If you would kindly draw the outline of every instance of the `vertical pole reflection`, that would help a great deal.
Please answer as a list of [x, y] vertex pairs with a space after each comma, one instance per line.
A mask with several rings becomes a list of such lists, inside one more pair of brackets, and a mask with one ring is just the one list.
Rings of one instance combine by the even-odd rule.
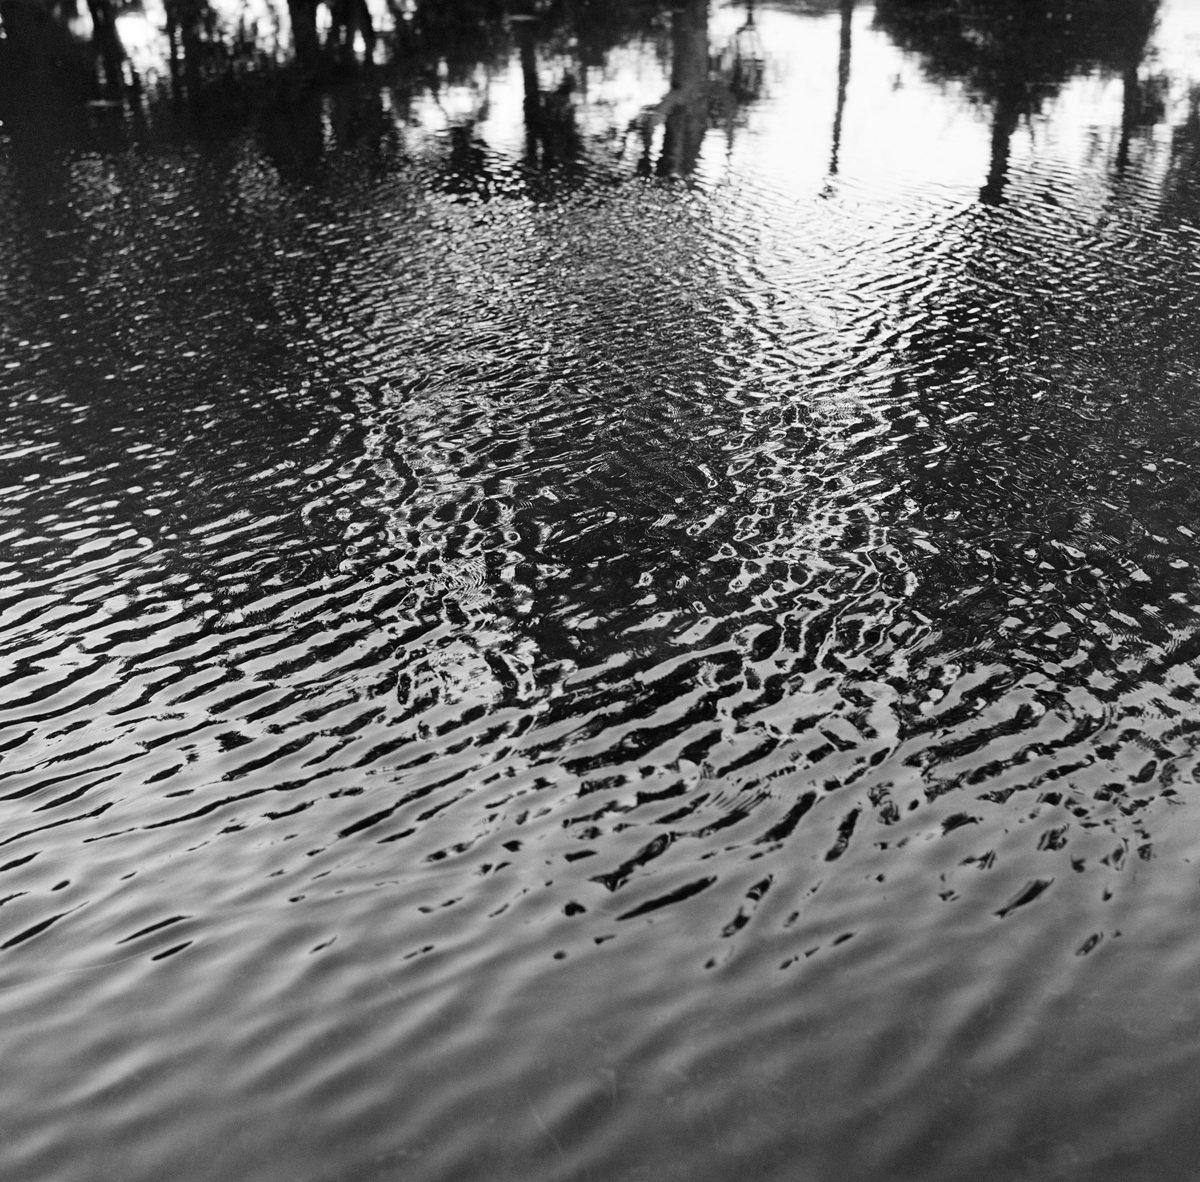
[[672, 13], [672, 63], [670, 104], [667, 116], [662, 151], [657, 170], [660, 175], [687, 175], [694, 168], [707, 127], [708, 51], [708, 0], [685, 0]]
[[516, 31], [523, 83], [523, 110], [525, 125], [525, 163], [531, 169], [547, 170], [559, 166], [572, 168], [577, 164], [581, 149], [581, 141], [576, 121], [573, 99], [577, 84], [573, 73], [568, 71], [554, 90], [543, 91], [539, 77], [537, 51], [538, 17], [521, 15], [511, 18]]
[[988, 175], [980, 194], [981, 204], [997, 206], [1003, 203], [1008, 177], [1012, 140], [1022, 116], [1031, 113], [1035, 105], [1034, 95], [1039, 74], [1035, 65], [1045, 54], [1047, 36], [1053, 34], [1041, 6], [1020, 4], [1005, 13], [1007, 19], [994, 30], [995, 50], [992, 61], [998, 81], [994, 94], [994, 106]]
[[1012, 137], [1019, 123], [1024, 95], [1024, 87], [1012, 82], [1005, 84], [997, 97], [994, 111], [991, 135], [989, 173], [980, 194], [980, 201], [987, 205], [1000, 205], [1004, 199], [1004, 190], [1006, 185]]
[[1128, 165], [1132, 135], [1138, 119], [1140, 100], [1138, 76], [1138, 63], [1126, 65], [1122, 73], [1122, 81], [1123, 85], [1121, 130], [1115, 162], [1115, 167], [1118, 173], [1124, 173]]
[[523, 109], [526, 132], [526, 161], [532, 166], [537, 164], [537, 130], [540, 122], [541, 104], [540, 86], [537, 69], [535, 38], [533, 26], [536, 18], [528, 14], [522, 14], [513, 18], [518, 43], [523, 85]]
[[94, 50], [103, 67], [106, 96], [110, 99], [120, 99], [125, 88], [124, 67], [126, 56], [116, 26], [116, 13], [110, 0], [88, 0], [88, 7], [93, 23], [93, 33], [92, 38]]
[[829, 171], [830, 175], [838, 175], [839, 159], [844, 110], [851, 66], [851, 21], [855, 0], [840, 0], [841, 23], [839, 45], [837, 102], [833, 127], [831, 153]]
[[703, 91], [708, 75], [708, 0], [685, 0], [672, 13], [672, 62], [671, 85], [673, 90], [684, 96], [693, 96]]
[[1120, 175], [1128, 166], [1132, 138], [1138, 126], [1144, 122], [1153, 122], [1162, 113], [1157, 109], [1152, 87], [1143, 85], [1139, 78], [1139, 72], [1146, 55], [1157, 12], [1157, 0], [1142, 0], [1140, 6], [1132, 6], [1128, 16], [1131, 28], [1125, 39], [1126, 54], [1121, 69], [1123, 87], [1121, 129], [1115, 163], [1116, 170]]

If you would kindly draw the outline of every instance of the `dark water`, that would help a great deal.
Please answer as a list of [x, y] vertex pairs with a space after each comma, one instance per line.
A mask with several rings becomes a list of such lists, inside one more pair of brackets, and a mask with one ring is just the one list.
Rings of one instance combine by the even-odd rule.
[[[1197, 817], [1200, 500], [1200, 120], [1200, 9], [1165, 3], [1147, 45], [1068, 43], [1061, 61], [961, 62], [898, 4], [759, 13], [767, 69], [758, 95], [714, 111], [707, 135], [628, 122], [667, 91], [663, 37], [632, 40], [590, 71], [559, 123], [530, 138], [518, 54], [439, 89], [346, 88], [208, 138], [135, 136], [92, 113], [92, 132], [57, 150], [15, 128], [0, 143], [0, 666], [0, 1177], [13, 1180], [724, 1179], [1193, 1179], [1200, 1170], [1200, 951]], [[566, 59], [539, 50], [545, 95], [561, 82]], [[722, 9], [709, 22], [714, 46], [743, 19]]]

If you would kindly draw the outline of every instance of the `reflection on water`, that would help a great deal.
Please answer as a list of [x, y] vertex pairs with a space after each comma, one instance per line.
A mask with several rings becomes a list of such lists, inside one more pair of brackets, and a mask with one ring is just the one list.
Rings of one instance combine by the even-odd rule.
[[324, 88], [267, 72], [203, 119], [149, 97], [129, 116], [98, 107], [11, 108], [0, 145], [0, 486], [0, 1013], [0, 1175], [12, 1179], [921, 1178], [1191, 1179], [1200, 1153], [1187, 1105], [1199, 1077], [1191, 785], [1197, 777], [1197, 309], [1199, 12], [1191, 5], [953, 5], [843, 3], [714, 9], [690, 1], [671, 13], [469, 15], [458, 59], [353, 73]]
[[1145, 91], [1153, 84], [1140, 81], [1139, 72], [1159, 6], [1156, 0], [1093, 0], [1086, 4], [1028, 5], [1007, 0], [992, 4], [919, 6], [900, 0], [880, 0], [877, 22], [899, 46], [921, 53], [934, 76], [961, 79], [969, 91], [993, 109], [989, 173], [979, 199], [987, 205], [1002, 202], [1013, 140], [1021, 121], [1034, 115], [1068, 78], [1095, 67], [1121, 74], [1125, 94], [1119, 159], [1123, 161], [1134, 125], [1146, 107]]

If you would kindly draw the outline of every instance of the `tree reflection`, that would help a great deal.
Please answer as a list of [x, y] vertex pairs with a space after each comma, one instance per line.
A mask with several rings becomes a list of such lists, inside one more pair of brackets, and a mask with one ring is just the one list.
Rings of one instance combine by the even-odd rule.
[[975, 99], [991, 107], [993, 113], [988, 175], [979, 195], [986, 205], [1003, 201], [1012, 137], [1021, 121], [1037, 113], [1069, 77], [1098, 68], [1136, 79], [1136, 72], [1146, 47], [1158, 7], [1158, 0], [1057, 0], [1033, 5], [1022, 0], [948, 2], [944, 0], [878, 0], [876, 22], [901, 48], [921, 55], [934, 78], [961, 80]]
[[[643, 175], [688, 177], [695, 169], [706, 133], [714, 124], [731, 129], [734, 112], [739, 104], [757, 99], [762, 85], [763, 55], [754, 20], [753, 2], [748, 5], [747, 20], [719, 54], [713, 54], [709, 28], [709, 6], [706, 0], [686, 0], [671, 10], [671, 62], [670, 89], [660, 102], [644, 110], [629, 128], [638, 132], [643, 146], [637, 169]], [[660, 127], [664, 133], [657, 163], [653, 162], [654, 136]]]
[[573, 73], [567, 70], [558, 86], [544, 94], [539, 79], [535, 26], [538, 21], [533, 17], [524, 17], [516, 23], [523, 85], [523, 109], [526, 132], [526, 164], [533, 169], [547, 169], [574, 164], [580, 154], [581, 142], [575, 118], [572, 99], [577, 84]]
[[684, 175], [693, 171], [708, 124], [708, 6], [706, 0], [690, 0], [672, 12], [672, 57], [671, 90], [660, 106], [660, 116], [665, 124], [664, 142], [658, 168], [660, 174]]
[[[226, 140], [239, 127], [258, 124], [270, 154], [290, 176], [310, 171], [326, 150], [322, 95], [388, 90], [396, 97], [396, 121], [403, 123], [410, 98], [431, 96], [436, 105], [451, 88], [459, 110], [449, 113], [444, 178], [448, 190], [487, 195], [494, 186], [484, 128], [489, 112], [488, 89], [513, 62], [520, 70], [525, 141], [523, 185], [539, 174], [575, 178], [587, 152], [579, 111], [587, 98], [587, 71], [603, 67], [613, 48], [631, 43], [659, 46], [669, 62], [669, 90], [629, 126], [643, 142], [639, 172], [684, 177], [694, 171], [707, 130], [722, 125], [731, 134], [737, 109], [759, 96], [764, 57], [751, 2], [736, 35], [722, 48], [710, 39], [710, 0], [685, 0], [669, 9], [662, 0], [562, 0], [534, 6], [515, 0], [412, 0], [389, 2], [386, 15], [361, 0], [287, 0], [291, 38], [283, 55], [259, 37], [247, 7], [237, 19], [205, 0], [164, 0], [161, 68], [169, 82], [169, 105], [165, 86], [147, 86], [143, 97], [118, 33], [119, 0], [88, 0], [92, 29], [90, 43], [80, 42], [68, 28], [77, 0], [0, 0], [0, 114], [12, 125], [28, 124], [34, 137], [53, 109], [79, 109], [86, 101], [127, 99], [163, 127], [180, 125]], [[462, 95], [475, 94], [474, 111], [462, 112]]]

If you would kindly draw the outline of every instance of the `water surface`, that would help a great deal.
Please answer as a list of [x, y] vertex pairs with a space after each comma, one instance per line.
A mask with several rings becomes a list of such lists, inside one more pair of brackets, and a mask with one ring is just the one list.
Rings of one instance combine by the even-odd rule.
[[[59, 147], [13, 125], [0, 143], [0, 660], [5, 672], [0, 717], [0, 1175], [16, 1180], [721, 1179], [1192, 1179], [1200, 1154], [1190, 1103], [1200, 1082], [1196, 838], [1200, 378], [1195, 5], [1164, 2], [1144, 45], [1123, 28], [1055, 42], [1042, 59], [1009, 52], [1004, 73], [897, 2], [761, 10], [762, 86], [722, 106], [646, 117], [669, 90], [672, 42], [661, 24], [582, 70], [562, 45], [532, 46], [542, 123], [530, 124], [530, 45], [520, 39], [433, 91], [382, 73], [203, 136], [141, 133], [96, 112]], [[720, 8], [707, 29], [718, 50], [745, 17]]]

